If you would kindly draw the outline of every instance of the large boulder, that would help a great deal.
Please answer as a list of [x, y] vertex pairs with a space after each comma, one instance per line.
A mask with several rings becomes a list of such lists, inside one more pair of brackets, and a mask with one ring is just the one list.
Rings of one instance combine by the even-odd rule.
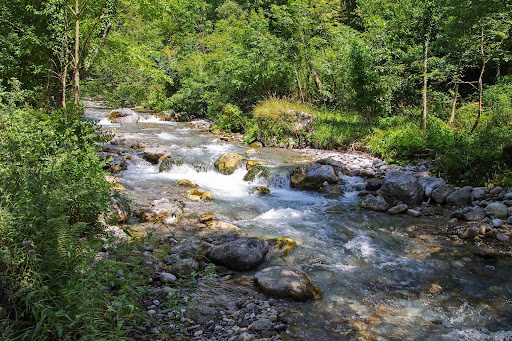
[[339, 182], [339, 178], [337, 173], [332, 166], [328, 165], [324, 165], [317, 163], [312, 163], [305, 166], [300, 166], [293, 169], [291, 173], [291, 186], [295, 188], [310, 190], [319, 190], [323, 185], [326, 182], [330, 184], [335, 184]]
[[140, 120], [140, 116], [134, 111], [132, 109], [126, 108], [121, 108], [119, 109], [115, 109], [110, 112], [109, 118], [112, 123], [128, 124], [132, 124], [136, 123]]
[[171, 158], [172, 156], [164, 147], [158, 146], [154, 147], [148, 147], [144, 149], [143, 158], [153, 164], [157, 164], [161, 161], [166, 158]]
[[[262, 142], [266, 147], [297, 148], [304, 147], [308, 145], [314, 129], [316, 116], [308, 113], [296, 110], [288, 110], [284, 109], [272, 113], [260, 115], [256, 115], [255, 119], [259, 128], [258, 133], [258, 140]], [[280, 134], [275, 134], [275, 126], [285, 127]]]
[[421, 203], [424, 197], [424, 191], [417, 178], [409, 174], [394, 170], [393, 170], [388, 173], [379, 192], [388, 203], [394, 204], [403, 203], [409, 205], [416, 205]]
[[303, 271], [287, 266], [274, 266], [272, 267], [266, 268], [255, 274], [254, 279], [256, 285], [260, 287], [263, 292], [267, 295], [279, 298], [287, 298], [295, 300], [302, 301], [318, 298], [321, 294], [321, 291]]
[[213, 263], [225, 266], [230, 269], [243, 271], [257, 268], [264, 260], [269, 248], [268, 242], [262, 239], [253, 237], [244, 237], [216, 246], [208, 253], [207, 258]]
[[432, 192], [432, 196], [431, 196], [435, 203], [443, 205], [446, 201], [446, 197], [450, 194], [456, 190], [450, 185], [442, 185], [437, 188]]
[[448, 195], [447, 194], [446, 200], [446, 204], [450, 206], [461, 207], [465, 206], [471, 203], [472, 199], [472, 188], [469, 187], [465, 188], [467, 187], [460, 189], [454, 191]]
[[508, 210], [507, 206], [501, 203], [497, 202], [493, 203], [491, 203], [486, 206], [485, 209], [491, 216], [497, 219], [506, 219], [508, 215]]
[[235, 153], [227, 153], [218, 158], [215, 162], [214, 165], [217, 170], [223, 174], [229, 175], [233, 173], [242, 163], [244, 159], [243, 157]]

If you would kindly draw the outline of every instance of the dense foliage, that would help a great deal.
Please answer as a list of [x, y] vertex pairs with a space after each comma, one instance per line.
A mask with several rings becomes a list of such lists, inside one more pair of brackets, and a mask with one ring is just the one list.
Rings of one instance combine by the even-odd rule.
[[[343, 147], [361, 141], [361, 132], [376, 131], [366, 141], [373, 152], [383, 156], [410, 161], [420, 148], [429, 148], [440, 171], [455, 181], [464, 181], [465, 173], [448, 167], [460, 167], [464, 164], [483, 169], [471, 181], [492, 181], [492, 175], [505, 167], [501, 153], [510, 147], [506, 124], [512, 115], [506, 99], [512, 73], [511, 2], [504, 0], [468, 1], [430, 0], [417, 3], [409, 1], [365, 0], [336, 1], [332, 0], [267, 0], [254, 2], [241, 0], [166, 0], [160, 1], [118, 0], [78, 1], [79, 15], [73, 10], [75, 2], [53, 0], [34, 5], [25, 0], [3, 1], [0, 7], [2, 49], [0, 73], [4, 87], [10, 77], [20, 78], [36, 100], [44, 93], [52, 96], [54, 105], [64, 98], [70, 83], [77, 89], [76, 74], [84, 81], [86, 90], [90, 95], [103, 95], [114, 105], [139, 105], [160, 110], [171, 110], [214, 119], [221, 129], [236, 132], [248, 132], [250, 141], [259, 127], [253, 118], [253, 107], [267, 98], [287, 98], [300, 103], [308, 103], [330, 120], [313, 134], [312, 144], [321, 147]], [[460, 164], [446, 153], [460, 148], [467, 161]], [[345, 123], [356, 130], [352, 134], [343, 127], [343, 137], [337, 137]], [[440, 142], [430, 141], [432, 134], [448, 138]], [[480, 151], [468, 154], [462, 150], [474, 150], [476, 145]], [[402, 127], [384, 122], [403, 122]], [[479, 158], [482, 153], [492, 159]], [[418, 136], [425, 137], [419, 144]]]
[[[98, 216], [107, 206], [110, 185], [106, 181], [94, 142], [98, 138], [93, 123], [84, 122], [78, 109], [58, 110], [50, 112], [21, 105], [24, 101], [24, 93], [19, 90], [15, 92], [3, 92], [0, 101], [0, 272], [0, 336], [1, 340], [118, 339], [127, 333], [121, 316], [132, 312], [137, 295], [133, 286], [137, 284], [137, 278], [131, 278], [132, 283], [116, 283], [116, 273], [128, 267], [128, 263], [114, 259], [94, 264], [94, 257], [105, 243], [97, 237], [103, 232], [97, 222]], [[106, 305], [110, 299], [123, 302], [117, 309]], [[115, 290], [100, 290], [114, 285], [119, 287]], [[135, 271], [124, 271], [128, 275], [135, 275]]]

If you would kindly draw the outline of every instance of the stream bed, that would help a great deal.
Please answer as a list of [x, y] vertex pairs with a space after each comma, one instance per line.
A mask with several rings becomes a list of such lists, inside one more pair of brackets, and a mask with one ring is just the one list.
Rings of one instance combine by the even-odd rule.
[[[289, 327], [291, 340], [512, 340], [512, 263], [509, 257], [485, 260], [474, 255], [475, 245], [453, 241], [442, 231], [447, 221], [441, 217], [425, 217], [393, 216], [360, 208], [359, 190], [364, 187], [364, 178], [342, 176], [340, 196], [290, 189], [288, 173], [297, 164], [312, 161], [309, 157], [297, 151], [269, 148], [257, 149], [262, 153], [248, 158], [268, 162], [270, 170], [269, 182], [255, 183], [244, 181], [245, 169], [239, 169], [231, 175], [220, 174], [213, 167], [214, 161], [224, 153], [234, 152], [244, 156], [249, 147], [244, 144], [221, 142], [218, 136], [184, 123], [162, 121], [148, 114], [137, 124], [111, 124], [107, 117], [109, 110], [96, 103], [86, 102], [86, 117], [98, 121], [104, 130], [118, 131], [127, 140], [138, 141], [148, 146], [165, 146], [180, 163], [168, 172], [159, 172], [158, 166], [145, 161], [135, 151], [127, 169], [117, 175], [136, 203], [146, 205], [155, 200], [168, 197], [179, 180], [186, 179], [193, 181], [213, 195], [214, 200], [206, 202], [186, 202], [187, 209], [198, 213], [213, 212], [222, 220], [236, 225], [247, 235], [267, 238], [288, 237], [298, 242], [295, 249], [281, 260], [302, 268], [323, 291], [322, 299], [304, 303], [281, 302], [282, 306], [294, 312], [294, 324]], [[253, 187], [265, 184], [272, 192], [266, 196], [251, 195]]]

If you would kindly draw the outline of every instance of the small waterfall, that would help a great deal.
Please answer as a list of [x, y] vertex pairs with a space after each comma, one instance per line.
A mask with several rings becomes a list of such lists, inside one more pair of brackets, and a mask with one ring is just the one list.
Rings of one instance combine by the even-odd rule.
[[272, 174], [270, 178], [270, 186], [274, 188], [285, 189], [287, 189], [291, 187], [291, 185], [290, 178], [288, 173], [282, 173]]

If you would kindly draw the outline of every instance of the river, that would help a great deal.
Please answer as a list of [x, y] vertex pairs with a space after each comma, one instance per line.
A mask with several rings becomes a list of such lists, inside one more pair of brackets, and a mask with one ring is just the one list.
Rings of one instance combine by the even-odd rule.
[[103, 129], [121, 132], [127, 140], [139, 141], [146, 145], [164, 145], [181, 164], [168, 172], [160, 173], [157, 166], [145, 162], [135, 150], [127, 170], [118, 175], [137, 203], [144, 204], [169, 196], [180, 179], [189, 179], [212, 194], [215, 199], [208, 202], [186, 202], [187, 209], [201, 213], [214, 212], [220, 219], [236, 225], [249, 235], [267, 238], [288, 237], [297, 241], [298, 247], [281, 261], [300, 266], [323, 291], [323, 297], [315, 302], [285, 304], [299, 313], [293, 339], [316, 340], [341, 340], [357, 338], [365, 340], [512, 340], [512, 263], [509, 257], [488, 261], [474, 255], [476, 246], [453, 241], [442, 233], [445, 220], [441, 218], [414, 218], [407, 216], [393, 216], [361, 209], [358, 191], [364, 182], [362, 178], [342, 176], [341, 195], [328, 195], [291, 189], [287, 175], [293, 166], [311, 160], [302, 153], [282, 149], [264, 148], [253, 159], [268, 162], [272, 174], [269, 182], [260, 183], [270, 188], [271, 195], [259, 196], [251, 194], [251, 189], [260, 184], [243, 181], [246, 169], [240, 169], [231, 175], [222, 175], [213, 168], [214, 161], [224, 153], [234, 152], [244, 156], [249, 147], [242, 144], [221, 142], [217, 136], [193, 127], [189, 124], [163, 121], [147, 114], [139, 124], [125, 125], [111, 124], [107, 118], [109, 110], [88, 102], [85, 117], [97, 120]]

